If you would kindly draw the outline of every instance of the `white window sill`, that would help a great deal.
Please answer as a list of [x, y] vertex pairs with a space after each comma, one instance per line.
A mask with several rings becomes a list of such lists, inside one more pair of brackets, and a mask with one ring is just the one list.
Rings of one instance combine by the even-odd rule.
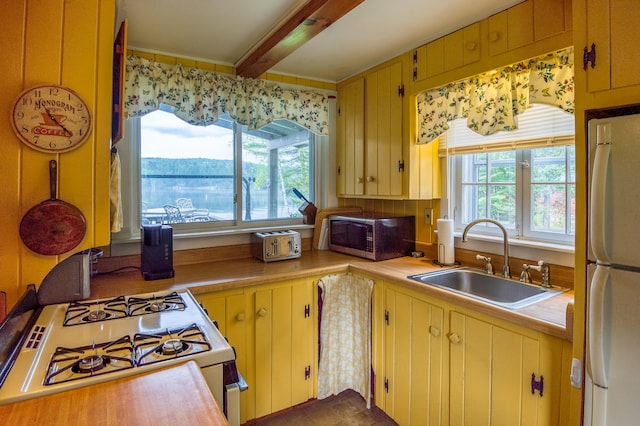
[[[510, 256], [530, 260], [543, 260], [551, 263], [569, 267], [574, 267], [574, 247], [571, 245], [512, 238], [508, 240]], [[492, 254], [503, 255], [503, 237], [469, 233], [467, 242], [461, 242], [462, 232], [454, 232], [454, 244], [456, 248]]]
[[[302, 238], [311, 238], [313, 234], [314, 225], [298, 224], [292, 224], [288, 225], [251, 227], [239, 228], [229, 228], [200, 232], [195, 232], [187, 230], [181, 231], [174, 229], [173, 242], [173, 250], [185, 250], [212, 247], [238, 245], [250, 243], [251, 234], [258, 232], [267, 232], [287, 230], [295, 230], [299, 232]], [[117, 234], [113, 234], [111, 252], [113, 256], [119, 256], [140, 254], [140, 237], [139, 233], [128, 238], [118, 238]]]

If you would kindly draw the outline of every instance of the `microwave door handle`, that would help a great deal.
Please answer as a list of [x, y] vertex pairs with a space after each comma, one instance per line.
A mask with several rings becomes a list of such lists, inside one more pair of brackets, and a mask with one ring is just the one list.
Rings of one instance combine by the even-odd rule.
[[[611, 143], [606, 140], [611, 138], [607, 137], [610, 133], [610, 124], [599, 124], [597, 127], [598, 140], [595, 150], [595, 155], [591, 179], [591, 197], [589, 211], [589, 238], [592, 250], [597, 260], [604, 262], [609, 262], [609, 257], [606, 241], [605, 231], [607, 187], [607, 177], [610, 160], [611, 150]], [[604, 141], [600, 141], [601, 137]]]
[[600, 387], [606, 389], [608, 385], [605, 362], [604, 324], [605, 320], [604, 315], [604, 303], [605, 291], [610, 278], [610, 267], [601, 265], [597, 265], [591, 280], [589, 292], [588, 348], [589, 356], [588, 370], [594, 383]]

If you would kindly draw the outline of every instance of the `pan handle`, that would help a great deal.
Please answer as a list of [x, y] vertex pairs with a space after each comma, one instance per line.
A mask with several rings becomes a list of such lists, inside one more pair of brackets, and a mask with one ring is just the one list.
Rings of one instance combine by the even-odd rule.
[[50, 200], [57, 200], [57, 160], [51, 160], [49, 164], [50, 189]]

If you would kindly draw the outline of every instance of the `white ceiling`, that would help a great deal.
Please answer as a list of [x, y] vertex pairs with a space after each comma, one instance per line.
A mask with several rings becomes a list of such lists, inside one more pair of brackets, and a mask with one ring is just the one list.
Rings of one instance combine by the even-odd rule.
[[[272, 68], [272, 72], [332, 82], [337, 82], [427, 42], [496, 13], [522, 1], [521, 0], [366, 0], [350, 12]], [[128, 43], [129, 47], [235, 66], [288, 15], [307, 1], [301, 0], [118, 0], [118, 20], [128, 18]]]

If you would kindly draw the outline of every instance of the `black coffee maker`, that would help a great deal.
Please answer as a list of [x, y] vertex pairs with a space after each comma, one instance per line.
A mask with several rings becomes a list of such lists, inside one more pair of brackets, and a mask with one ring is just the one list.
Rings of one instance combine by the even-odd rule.
[[174, 277], [173, 260], [173, 250], [172, 227], [167, 225], [148, 225], [142, 226], [141, 251], [141, 271], [142, 275], [145, 280], [154, 280]]

